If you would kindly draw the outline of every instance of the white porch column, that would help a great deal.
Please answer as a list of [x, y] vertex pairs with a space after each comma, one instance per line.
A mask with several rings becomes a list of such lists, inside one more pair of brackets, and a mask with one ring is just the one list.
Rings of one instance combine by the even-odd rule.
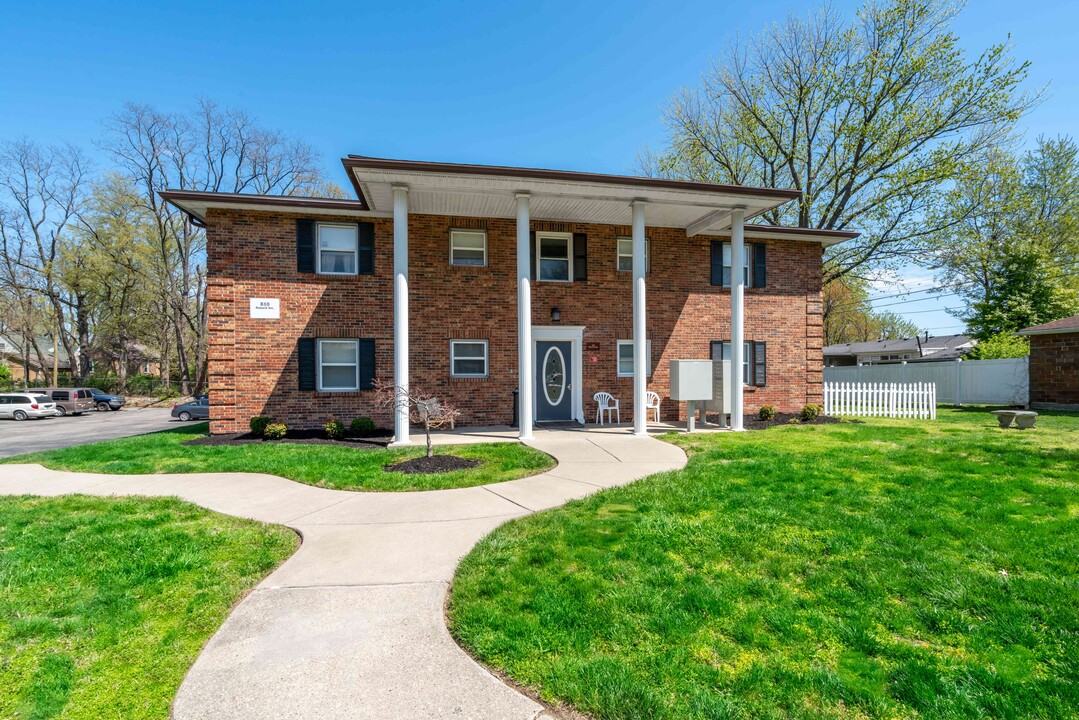
[[632, 265], [633, 287], [633, 353], [634, 361], [633, 394], [634, 407], [633, 420], [633, 434], [640, 436], [647, 436], [647, 417], [645, 403], [647, 376], [646, 299], [646, 253], [644, 201], [637, 200], [632, 203]]
[[744, 218], [744, 209], [738, 208], [732, 211], [731, 240], [731, 316], [730, 320], [731, 334], [731, 430], [743, 431], [744, 399], [743, 368], [744, 358], [744, 319], [745, 255], [743, 222]]
[[408, 188], [404, 186], [393, 186], [394, 323], [394, 380], [398, 396], [394, 411], [394, 446], [410, 444], [409, 425], [409, 405], [401, 389], [407, 389], [409, 384], [409, 367], [408, 363], [409, 343], [408, 312]]
[[530, 278], [531, 256], [530, 225], [530, 196], [526, 193], [515, 194], [516, 207], [518, 308], [518, 374], [519, 378], [518, 415], [519, 439], [530, 440], [533, 436], [533, 391], [534, 385], [531, 342], [532, 336]]

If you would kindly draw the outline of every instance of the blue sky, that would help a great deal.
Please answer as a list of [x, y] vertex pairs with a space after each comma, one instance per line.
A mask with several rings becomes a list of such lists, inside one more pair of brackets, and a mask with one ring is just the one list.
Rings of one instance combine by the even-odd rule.
[[[219, 2], [10, 2], [0, 12], [0, 138], [26, 136], [45, 141], [67, 140], [91, 148], [105, 118], [127, 101], [147, 102], [165, 109], [180, 109], [199, 95], [248, 110], [264, 123], [304, 138], [321, 150], [329, 177], [346, 186], [338, 159], [347, 153], [628, 173], [640, 147], [663, 145], [661, 111], [667, 99], [682, 86], [695, 84], [724, 41], [736, 33], [749, 34], [809, 5], [793, 0], [762, 0], [741, 4], [688, 0], [676, 3], [625, 2], [459, 3], [311, 3], [251, 2]], [[975, 52], [1011, 34], [1017, 57], [1032, 61], [1030, 88], [1049, 86], [1049, 98], [1025, 120], [1026, 136], [1074, 134], [1079, 105], [1074, 28], [1079, 26], [1079, 2], [1026, 2], [1018, 13], [1014, 0], [974, 0], [962, 13], [955, 29], [967, 47]], [[948, 298], [893, 306], [923, 327], [949, 333], [959, 322], [938, 308], [955, 305]], [[907, 272], [911, 290], [932, 284], [925, 270]], [[836, 2], [837, 7], [852, 12], [857, 2]], [[896, 293], [894, 282], [878, 294]]]

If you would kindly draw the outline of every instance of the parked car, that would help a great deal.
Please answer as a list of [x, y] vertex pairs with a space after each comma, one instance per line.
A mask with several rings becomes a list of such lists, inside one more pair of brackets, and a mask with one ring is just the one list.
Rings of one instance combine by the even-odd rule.
[[124, 396], [112, 395], [95, 388], [88, 389], [92, 393], [94, 401], [98, 411], [118, 410], [125, 404], [126, 400]]
[[182, 421], [199, 420], [204, 420], [209, 419], [209, 412], [210, 408], [208, 396], [203, 395], [197, 396], [194, 400], [174, 406], [171, 413], [172, 417], [177, 418]]
[[56, 416], [57, 412], [55, 403], [47, 396], [38, 394], [10, 393], [2, 393], [0, 397], [0, 418], [9, 418], [20, 421], [30, 419], [36, 419]]
[[50, 397], [56, 406], [56, 412], [57, 416], [71, 415], [78, 416], [85, 412], [93, 411], [96, 405], [91, 390], [86, 388], [46, 388], [27, 391]]

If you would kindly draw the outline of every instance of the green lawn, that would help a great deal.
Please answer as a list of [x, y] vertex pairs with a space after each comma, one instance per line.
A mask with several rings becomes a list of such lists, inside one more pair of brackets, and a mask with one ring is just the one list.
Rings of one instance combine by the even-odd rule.
[[243, 595], [297, 548], [299, 538], [287, 529], [219, 515], [175, 499], [112, 499], [72, 496], [61, 498], [0, 497], [0, 717], [39, 720], [50, 718], [73, 720], [164, 718], [182, 678], [204, 644]]
[[1079, 416], [1043, 414], [1035, 431], [1001, 430], [985, 410], [942, 410], [936, 422], [874, 420], [861, 424], [786, 426], [759, 432], [669, 437], [692, 454], [686, 470], [659, 475], [504, 525], [479, 544], [460, 566], [448, 613], [453, 634], [477, 657], [554, 702], [567, 703], [597, 718], [1079, 718]]
[[550, 456], [519, 443], [509, 442], [436, 447], [436, 454], [446, 453], [481, 461], [475, 468], [435, 474], [410, 474], [387, 472], [382, 467], [425, 454], [424, 448], [362, 450], [341, 446], [269, 442], [237, 446], [186, 446], [185, 441], [208, 435], [208, 424], [199, 424], [160, 432], [57, 450], [15, 456], [0, 462], [17, 463], [39, 463], [49, 468], [60, 470], [125, 474], [224, 472], [250, 472], [271, 474], [322, 487], [347, 490], [382, 491], [408, 491], [466, 487], [507, 481], [542, 472], [555, 464]]

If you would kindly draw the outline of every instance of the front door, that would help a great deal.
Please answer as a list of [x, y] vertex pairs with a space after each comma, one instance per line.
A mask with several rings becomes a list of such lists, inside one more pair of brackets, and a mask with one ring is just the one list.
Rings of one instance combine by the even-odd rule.
[[571, 350], [573, 344], [568, 341], [536, 341], [536, 421], [569, 421], [573, 419]]

